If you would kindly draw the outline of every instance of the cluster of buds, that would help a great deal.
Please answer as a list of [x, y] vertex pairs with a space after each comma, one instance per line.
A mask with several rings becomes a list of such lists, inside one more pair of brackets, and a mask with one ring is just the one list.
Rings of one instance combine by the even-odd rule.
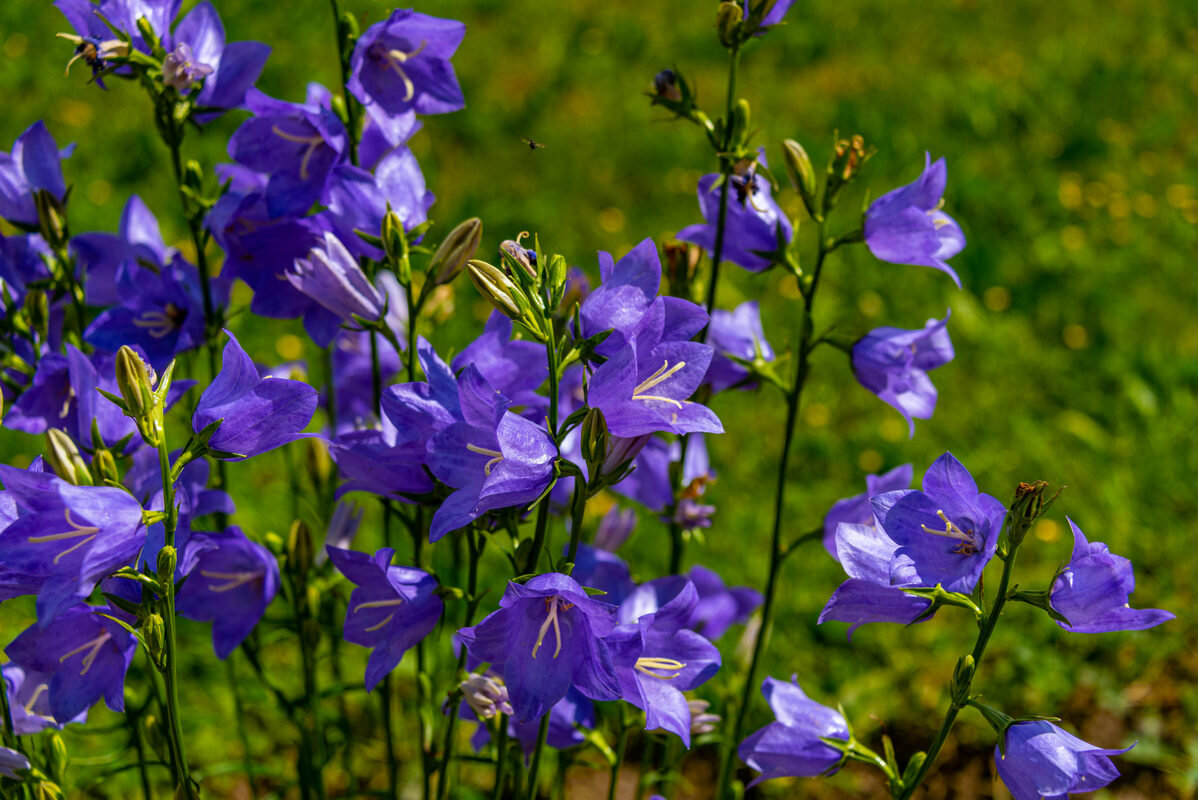
[[862, 168], [874, 153], [873, 149], [867, 149], [864, 138], [858, 134], [848, 139], [838, 139], [835, 145], [833, 155], [828, 164], [828, 177], [824, 195], [823, 210], [825, 214], [833, 208], [841, 190], [859, 175]]
[[489, 720], [501, 714], [511, 716], [514, 712], [509, 699], [507, 688], [500, 679], [486, 674], [472, 673], [459, 685], [464, 699], [480, 720]]
[[520, 241], [529, 234], [522, 232], [513, 240], [505, 240], [499, 245], [502, 269], [480, 259], [468, 259], [466, 266], [468, 275], [480, 293], [493, 307], [527, 329], [538, 342], [550, 342], [553, 338], [552, 310], [560, 307], [564, 299], [567, 284], [568, 268], [564, 257], [555, 253], [545, 258], [539, 251], [539, 247], [527, 248]]
[[122, 346], [116, 356], [115, 374], [120, 396], [101, 390], [97, 390], [124, 411], [125, 415], [133, 419], [145, 443], [151, 447], [157, 447], [164, 433], [163, 412], [166, 406], [175, 363], [171, 362], [155, 385], [155, 376], [152, 370], [136, 351], [127, 346]]

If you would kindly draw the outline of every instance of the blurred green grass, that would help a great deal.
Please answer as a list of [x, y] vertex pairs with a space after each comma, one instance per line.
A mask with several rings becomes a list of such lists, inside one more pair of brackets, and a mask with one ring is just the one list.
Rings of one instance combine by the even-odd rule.
[[[938, 412], [907, 441], [901, 418], [854, 383], [841, 353], [818, 352], [792, 469], [787, 528], [792, 534], [814, 527], [834, 499], [861, 491], [864, 473], [912, 461], [918, 474], [944, 449], [962, 458], [986, 491], [1006, 500], [1017, 481], [1041, 478], [1069, 485], [1051, 525], [1041, 525], [1022, 565], [1025, 587], [1045, 583], [1070, 551], [1062, 513], [1137, 565], [1136, 605], [1172, 609], [1180, 618], [1152, 632], [1071, 637], [1027, 608], [1014, 608], [993, 642], [978, 685], [1009, 712], [1057, 714], [1101, 746], [1140, 744], [1120, 761], [1126, 776], [1107, 797], [1192, 796], [1196, 783], [1196, 640], [1187, 612], [1194, 606], [1198, 363], [1195, 256], [1198, 251], [1198, 15], [1190, 2], [1009, 2], [844, 0], [793, 8], [788, 23], [746, 50], [739, 84], [774, 162], [783, 136], [799, 139], [818, 162], [827, 157], [834, 131], [863, 134], [878, 149], [864, 180], [873, 197], [918, 175], [925, 149], [949, 159], [948, 210], [963, 226], [970, 244], [953, 262], [967, 288], [958, 293], [939, 272], [879, 263], [859, 248], [837, 255], [826, 271], [816, 322], [856, 333], [881, 324], [912, 327], [950, 307], [957, 359], [932, 375], [940, 393]], [[709, 113], [718, 115], [725, 61], [714, 35], [714, 4], [687, 2], [445, 0], [419, 10], [466, 21], [469, 33], [455, 63], [468, 102], [465, 112], [427, 119], [413, 146], [438, 201], [432, 212], [442, 230], [470, 215], [484, 218], [487, 250], [525, 228], [593, 274], [596, 249], [622, 253], [645, 236], [666, 237], [698, 218], [694, 184], [714, 163], [699, 132], [649, 107], [643, 94], [657, 69], [675, 65], [693, 80]], [[147, 105], [133, 86], [114, 81], [106, 94], [86, 85], [83, 70], [61, 77], [70, 46], [51, 38], [65, 24], [49, 3], [11, 0], [0, 6], [0, 90], [7, 101], [0, 144], [43, 117], [60, 142], [79, 142], [67, 166], [73, 231], [114, 229], [127, 195], [139, 192], [158, 213], [168, 240], [187, 249], [165, 150], [156, 139]], [[953, 662], [973, 641], [972, 625], [949, 611], [916, 628], [866, 627], [848, 645], [841, 627], [817, 628], [814, 619], [842, 572], [816, 545], [788, 562], [766, 672], [781, 678], [796, 672], [811, 697], [844, 703], [866, 740], [888, 731], [904, 755], [926, 743], [938, 722]], [[779, 399], [765, 392], [716, 400], [729, 434], [711, 442], [717, 523], [688, 558], [719, 567], [729, 581], [762, 586], [766, 573], [771, 500], [762, 491], [775, 467], [783, 409]], [[327, 3], [216, 2], [231, 39], [260, 39], [275, 47], [259, 87], [282, 99], [300, 99], [305, 81], [339, 81]], [[227, 727], [231, 703], [200, 626], [184, 625], [199, 763], [236, 762], [240, 751]], [[289, 517], [281, 455], [232, 468], [241, 523], [250, 533], [285, 532]], [[990, 796], [989, 733], [976, 717], [965, 717], [928, 796]], [[721, 289], [721, 306], [758, 297], [774, 348], [786, 349], [795, 307], [781, 275], [751, 276], [730, 268]], [[627, 554], [641, 576], [659, 575], [666, 563], [664, 530], [645, 519]], [[261, 361], [283, 360], [275, 346], [298, 326], [240, 317], [233, 324]], [[487, 310], [464, 283], [437, 340], [462, 345]], [[225, 159], [224, 142], [243, 115], [233, 115], [186, 142], [186, 152], [208, 166]], [[279, 730], [265, 694], [247, 688], [256, 751], [266, 757]], [[866, 778], [853, 771], [829, 782], [828, 791], [867, 793]], [[38, 442], [5, 431], [3, 452], [32, 456]], [[351, 2], [365, 26], [388, 14], [390, 5]], [[17, 630], [21, 607], [6, 603], [5, 641]], [[295, 659], [285, 639], [271, 653], [282, 670]], [[826, 791], [810, 780], [773, 791]], [[526, 135], [548, 145], [534, 154], [519, 140]], [[74, 733], [71, 747], [105, 749]]]

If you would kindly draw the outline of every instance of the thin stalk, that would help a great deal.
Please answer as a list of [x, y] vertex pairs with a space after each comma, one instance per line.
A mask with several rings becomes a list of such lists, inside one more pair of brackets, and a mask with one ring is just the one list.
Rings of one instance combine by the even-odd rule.
[[[550, 434], [557, 443], [558, 416], [559, 371], [556, 335], [550, 320], [548, 326], [550, 333], [550, 341], [546, 343], [547, 362], [549, 374], [549, 406], [547, 422]], [[534, 534], [533, 544], [524, 567], [524, 574], [536, 573], [541, 552], [544, 547], [548, 528], [549, 502], [545, 498], [539, 507]], [[579, 479], [575, 478], [576, 484]]]
[[538, 779], [541, 760], [547, 737], [550, 717], [548, 712], [541, 718], [536, 744], [533, 753], [529, 772], [528, 791], [527, 796], [528, 800], [536, 800], [538, 793]]
[[[728, 197], [729, 191], [729, 180], [734, 165], [727, 155], [732, 143], [731, 139], [732, 129], [731, 122], [734, 109], [740, 50], [739, 46], [731, 49], [729, 53], [728, 75], [724, 121], [724, 135], [721, 147], [721, 151], [718, 155], [723, 179], [721, 185], [719, 215], [717, 219], [716, 236], [712, 253], [712, 271], [705, 306], [709, 315], [714, 311], [719, 275], [725, 240]], [[706, 328], [700, 338], [706, 340]]]
[[757, 671], [771, 627], [779, 572], [785, 555], [782, 545], [782, 531], [787, 483], [787, 471], [802, 394], [810, 369], [810, 355], [816, 344], [813, 334], [812, 314], [814, 301], [826, 256], [837, 246], [825, 240], [825, 220], [818, 219], [819, 249], [811, 280], [803, 292], [804, 304], [803, 312], [799, 317], [799, 355], [794, 382], [787, 396], [787, 410], [782, 451], [779, 459], [774, 498], [774, 518], [771, 535], [770, 564], [762, 612], [762, 624], [755, 641], [732, 732], [721, 768], [717, 796], [724, 796], [733, 773], [737, 746], [742, 736], [749, 706], [752, 699]]
[[1, 679], [0, 682], [0, 714], [3, 718], [3, 722], [2, 741], [5, 746], [12, 748], [15, 743], [15, 735], [10, 706], [9, 707], [7, 687]]
[[508, 740], [508, 722], [506, 716], [501, 713], [496, 717], [498, 726], [497, 740], [496, 744], [497, 762], [495, 779], [490, 800], [499, 800], [503, 795], [502, 789], [506, 775]]
[[153, 800], [153, 793], [149, 779], [143, 737], [141, 717], [140, 713], [130, 720], [133, 729], [133, 740], [137, 756], [137, 765], [140, 786], [142, 793], [143, 800]]
[[974, 671], [958, 696], [964, 699], [958, 701], [955, 696], [951, 701], [940, 728], [926, 752], [926, 757], [918, 770], [909, 783], [904, 784], [899, 800], [908, 800], [920, 786], [930, 771], [952, 728], [959, 713], [968, 703], [969, 688], [980, 664], [986, 648], [996, 626], [1007, 598], [1008, 589], [1018, 547], [1013, 545], [1005, 560], [996, 599], [985, 620], [972, 651], [974, 662]]
[[628, 722], [625, 716], [625, 709], [624, 704], [620, 704], [620, 724], [616, 748], [616, 760], [611, 769], [607, 800], [616, 800], [620, 772], [622, 767], [627, 746], [628, 730]]
[[[455, 741], [454, 736], [459, 713], [458, 691], [450, 693], [449, 714], [442, 747], [443, 753], [438, 772], [438, 785], [437, 796], [438, 800], [446, 800], [449, 784], [448, 771], [453, 755]], [[482, 548], [477, 543], [475, 531], [472, 527], [466, 530], [469, 550], [469, 570], [467, 588], [467, 607], [463, 627], [469, 627], [472, 623], [474, 614], [478, 604], [477, 591], [479, 558]], [[462, 648], [458, 658], [454, 681], [459, 680], [465, 667], [468, 653], [466, 648]]]
[[358, 112], [355, 101], [347, 88], [350, 75], [349, 70], [349, 54], [345, 51], [342, 33], [342, 16], [339, 6], [338, 0], [330, 0], [334, 21], [334, 29], [341, 73], [349, 133], [349, 155], [352, 166], [359, 166], [357, 143], [359, 129]]
[[255, 797], [255, 779], [252, 756], [245, 721], [244, 707], [241, 699], [241, 695], [235, 672], [233, 656], [231, 655], [225, 660], [227, 681], [233, 698], [236, 724], [239, 738], [243, 751], [244, 766], [250, 798]]

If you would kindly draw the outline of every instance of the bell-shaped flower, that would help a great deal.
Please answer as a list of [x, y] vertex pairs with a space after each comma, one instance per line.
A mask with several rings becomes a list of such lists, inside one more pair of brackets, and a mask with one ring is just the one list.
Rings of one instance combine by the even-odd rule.
[[[786, 14], [794, 3], [794, 0], [775, 0], [775, 2], [770, 6], [754, 31], [753, 36], [761, 36], [771, 27], [782, 23]], [[743, 19], [746, 20], [750, 17], [753, 6], [757, 4], [756, 0], [744, 3], [744, 10]]]
[[382, 155], [372, 172], [342, 163], [332, 173], [327, 185], [327, 216], [341, 240], [353, 254], [380, 261], [385, 257], [383, 251], [364, 241], [355, 231], [361, 231], [380, 236], [383, 218], [390, 211], [397, 214], [406, 232], [428, 220], [429, 210], [435, 201], [435, 196], [428, 188], [419, 163], [409, 148], [401, 146]]
[[1003, 747], [995, 746], [995, 761], [999, 776], [1015, 800], [1064, 800], [1069, 794], [1090, 792], [1104, 787], [1121, 775], [1109, 757], [1129, 751], [1131, 747], [1120, 749], [1104, 749], [1093, 746], [1048, 721], [1016, 721], [1006, 729]]
[[1074, 522], [1067, 519], [1074, 535], [1074, 548], [1070, 562], [1057, 576], [1050, 593], [1050, 605], [1069, 621], [1057, 623], [1065, 630], [1082, 633], [1101, 633], [1114, 631], [1146, 629], [1175, 618], [1175, 614], [1159, 609], [1134, 609], [1129, 606], [1129, 598], [1135, 586], [1132, 564], [1127, 558], [1113, 554], [1104, 543], [1089, 542]]
[[909, 436], [913, 436], [915, 427], [914, 419], [930, 419], [936, 406], [937, 392], [926, 372], [950, 362], [955, 354], [946, 327], [949, 317], [947, 312], [943, 320], [929, 320], [923, 329], [908, 330], [888, 327], [874, 329], [854, 345], [851, 357], [854, 374], [862, 385], [901, 413], [909, 425]]
[[[546, 745], [559, 750], [582, 744], [586, 739], [580, 729], [593, 729], [595, 725], [595, 714], [593, 702], [574, 688], [570, 688], [562, 699], [550, 709]], [[507, 723], [509, 737], [517, 741], [527, 760], [535, 749], [538, 739], [540, 725], [539, 720], [521, 721], [511, 716], [512, 708], [508, 703], [502, 712], [508, 715]], [[478, 753], [492, 739], [488, 725], [479, 725], [471, 739], [472, 748]], [[463, 719], [489, 719], [493, 717], [478, 714], [476, 707], [463, 701], [461, 715]], [[506, 702], [506, 689], [500, 681], [487, 676], [486, 680], [496, 685]]]
[[1006, 514], [1006, 507], [995, 498], [980, 492], [968, 470], [950, 453], [945, 453], [930, 466], [923, 479], [923, 490], [899, 490], [876, 496], [870, 500], [878, 525], [898, 546], [890, 563], [890, 583], [895, 586], [931, 588], [940, 583], [946, 591], [968, 593], [973, 591], [986, 565], [993, 556]]
[[61, 203], [67, 192], [60, 161], [73, 153], [73, 145], [60, 149], [42, 121], [38, 121], [23, 132], [16, 140], [10, 153], [0, 152], [0, 217], [15, 225], [36, 228], [40, 222], [34, 195], [39, 191], [46, 191]]
[[14, 506], [15, 517], [0, 533], [0, 548], [4, 553], [0, 576], [0, 599], [36, 592], [39, 624], [44, 628], [73, 605], [89, 596], [102, 578], [138, 557], [146, 536], [141, 504], [124, 490], [110, 487], [74, 486], [45, 472], [33, 472], [0, 465], [0, 477]]
[[433, 492], [435, 485], [424, 466], [427, 455], [426, 447], [423, 443], [397, 442], [393, 427], [386, 423], [383, 430], [363, 430], [344, 433], [329, 443], [329, 455], [337, 465], [339, 473], [346, 481], [337, 489], [338, 498], [352, 491], [363, 491], [402, 502], [413, 502], [411, 497]]
[[450, 60], [465, 36], [466, 26], [458, 21], [434, 17], [408, 9], [395, 9], [388, 18], [371, 26], [359, 37], [350, 61], [351, 75], [346, 87], [363, 105], [370, 117], [391, 140], [394, 128], [407, 124], [402, 120], [413, 112], [426, 115], [452, 112], [465, 107], [464, 99]]
[[458, 380], [461, 420], [434, 434], [428, 445], [428, 466], [439, 480], [456, 489], [435, 512], [430, 528], [430, 541], [436, 541], [449, 532], [464, 527], [488, 511], [531, 503], [539, 497], [552, 481], [557, 447], [546, 429], [507, 410], [511, 403], [491, 387], [474, 366], [469, 365]]
[[669, 576], [643, 584], [621, 603], [618, 614], [620, 624], [607, 639], [623, 699], [646, 712], [646, 730], [665, 729], [679, 736], [686, 747], [690, 747], [692, 714], [683, 692], [695, 689], [713, 676], [721, 665], [720, 652], [707, 638], [685, 627], [699, 600], [698, 593], [690, 580], [682, 576]]
[[617, 505], [613, 505], [600, 521], [594, 539], [594, 545], [595, 549], [613, 553], [617, 550], [627, 541], [636, 525], [637, 521], [637, 514], [632, 508], [622, 509]]
[[257, 368], [232, 334], [226, 331], [229, 341], [224, 348], [221, 371], [201, 395], [193, 417], [193, 431], [199, 432], [212, 423], [220, 423], [209, 442], [210, 449], [234, 455], [224, 457], [229, 461], [254, 456], [304, 437], [303, 430], [311, 419], [316, 407], [317, 393], [313, 388], [299, 381], [277, 378], [260, 378]]
[[395, 428], [397, 444], [417, 443], [424, 447], [436, 433], [463, 419], [459, 395], [458, 381], [450, 367], [437, 354], [430, 343], [422, 337], [417, 338], [417, 357], [426, 377], [425, 381], [393, 385], [384, 391], [381, 403], [383, 413]]
[[748, 368], [732, 358], [751, 362], [759, 358], [767, 362], [775, 360], [775, 354], [764, 333], [757, 301], [747, 301], [731, 311], [717, 309], [712, 314], [706, 341], [716, 349], [705, 380], [716, 393], [740, 384], [745, 388], [755, 388], [756, 383], [746, 382], [749, 376]]
[[254, 114], [233, 133], [228, 146], [229, 155], [238, 163], [269, 176], [265, 192], [267, 210], [272, 218], [303, 215], [321, 196], [332, 170], [345, 157], [348, 141], [345, 126], [324, 101], [328, 96], [328, 90], [317, 84], [309, 84], [307, 103], [295, 104], [273, 99], [253, 88], [246, 94], [246, 107]]
[[497, 611], [491, 613], [476, 626], [460, 629], [459, 634], [474, 659], [490, 663], [502, 672], [516, 720], [526, 722], [538, 720], [564, 697], [571, 686], [593, 700], [615, 700], [621, 695], [605, 639], [616, 626], [616, 607], [590, 597], [576, 581], [560, 572], [535, 576], [525, 584], [509, 583]]
[[345, 322], [352, 322], [355, 316], [371, 321], [378, 321], [383, 313], [384, 299], [382, 293], [372, 285], [357, 261], [336, 235], [326, 232], [320, 244], [309, 252], [306, 258], [296, 259], [291, 270], [286, 273], [287, 280], [298, 290], [329, 310]]
[[220, 533], [192, 533], [193, 544], [204, 549], [177, 596], [176, 609], [181, 616], [196, 621], [213, 623], [213, 645], [217, 657], [223, 660], [246, 638], [262, 617], [277, 591], [279, 583], [279, 572], [275, 557], [264, 547], [248, 539], [238, 527], [233, 526]]
[[[65, 723], [59, 723], [54, 718], [49, 703], [49, 685], [52, 675], [27, 670], [15, 663], [11, 662], [0, 668], [14, 732], [18, 736], [35, 734], [47, 728], [61, 729]], [[86, 709], [66, 722], [86, 723], [87, 713]]]
[[[772, 266], [775, 261], [769, 256], [790, 241], [793, 236], [792, 224], [772, 196], [769, 180], [757, 174], [757, 163], [743, 172], [726, 178], [729, 182], [722, 260], [734, 263], [752, 272], [761, 272]], [[722, 176], [709, 173], [701, 178], [698, 185], [698, 198], [705, 223], [688, 226], [677, 233], [676, 238], [699, 245], [713, 258], [720, 209], [720, 196], [723, 190], [717, 183]], [[758, 160], [765, 165], [763, 148]]]
[[798, 685], [796, 675], [789, 684], [768, 676], [763, 682], [762, 691], [776, 719], [752, 734], [739, 744], [738, 755], [751, 768], [760, 773], [750, 786], [772, 779], [784, 777], [816, 777], [836, 768], [842, 758], [842, 752], [822, 740], [827, 739], [849, 740], [848, 725], [841, 714], [808, 698]]
[[687, 575], [697, 590], [699, 600], [692, 611], [686, 626], [700, 633], [710, 641], [717, 641], [734, 624], [744, 624], [763, 601], [762, 595], [754, 589], [747, 587], [728, 587], [717, 573], [700, 565], [694, 565]]
[[874, 518], [870, 498], [886, 492], [909, 488], [913, 475], [913, 468], [911, 464], [904, 464], [880, 475], [866, 475], [866, 493], [836, 501], [825, 515], [823, 543], [829, 554], [838, 559], [836, 547], [836, 539], [837, 529], [840, 523], [847, 523], [874, 526]]
[[[11, 298], [15, 307], [21, 308], [28, 283], [49, 281], [51, 275], [46, 263], [51, 253], [43, 238], [38, 234], [27, 234], [11, 236], [0, 235], [0, 281]], [[10, 309], [0, 307], [0, 319], [4, 319]]]
[[22, 632], [5, 650], [9, 658], [28, 673], [39, 673], [44, 681], [48, 676], [47, 690], [50, 713], [56, 721], [64, 724], [75, 720], [98, 700], [104, 698], [109, 708], [118, 712], [124, 711], [124, 678], [137, 649], [137, 639], [121, 626], [103, 615], [114, 613], [108, 606], [98, 608], [80, 604], [66, 610], [44, 629], [34, 625]]
[[20, 773], [31, 769], [31, 764], [27, 757], [17, 751], [7, 747], [0, 746], [0, 777], [22, 780]]
[[[626, 562], [616, 554], [580, 542], [577, 549], [572, 577], [583, 586], [601, 590], [603, 600], [614, 605], [620, 604], [636, 587]], [[563, 556], [567, 554], [564, 549]]]
[[847, 633], [849, 639], [860, 625], [872, 622], [912, 623], [930, 607], [930, 600], [908, 594], [891, 583], [891, 564], [900, 546], [873, 522], [871, 513], [871, 522], [867, 524], [844, 522], [838, 524], [833, 549], [848, 577], [835, 591], [819, 615], [819, 625], [831, 620], [851, 623]]
[[122, 278], [127, 276], [139, 284], [161, 269], [169, 262], [174, 251], [165, 246], [156, 217], [138, 195], [131, 195], [124, 208], [117, 233], [96, 232], [82, 233], [71, 238], [70, 247], [85, 273], [84, 289], [87, 304], [97, 306], [110, 306], [122, 303], [125, 299], [126, 286], [122, 286]]
[[355, 586], [349, 600], [344, 625], [344, 640], [372, 649], [365, 672], [365, 687], [370, 691], [399, 664], [404, 654], [432, 631], [443, 613], [443, 602], [436, 592], [438, 581], [426, 572], [415, 568], [390, 565], [395, 550], [386, 547], [372, 556], [357, 552], [328, 546], [327, 551], [333, 563]]
[[947, 178], [946, 161], [942, 158], [933, 163], [927, 152], [925, 169], [916, 181], [891, 191], [876, 199], [866, 212], [864, 228], [865, 243], [876, 258], [890, 263], [931, 267], [945, 272], [961, 287], [960, 279], [946, 260], [960, 252], [965, 246], [965, 238], [958, 224], [941, 210]]
[[521, 409], [520, 414], [536, 421], [543, 420], [549, 400], [535, 391], [549, 378], [544, 346], [527, 340], [512, 339], [513, 321], [499, 311], [493, 311], [488, 319], [482, 334], [464, 348], [452, 361], [452, 368], [458, 373], [471, 363], [477, 368], [485, 380], [498, 392], [511, 400], [513, 407]]

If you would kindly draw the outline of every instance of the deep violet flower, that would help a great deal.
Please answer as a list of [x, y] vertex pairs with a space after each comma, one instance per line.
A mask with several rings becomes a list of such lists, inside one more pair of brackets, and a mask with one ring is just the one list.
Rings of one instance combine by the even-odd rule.
[[[746, 301], [730, 311], [720, 309], [713, 311], [706, 341], [716, 349], [705, 380], [715, 392], [722, 391], [745, 381], [749, 374], [748, 369], [731, 357], [751, 362], [760, 357], [764, 362], [774, 361], [775, 354], [764, 333], [758, 303], [754, 301]], [[747, 383], [744, 388], [755, 388], [756, 383]]]
[[196, 621], [213, 623], [213, 644], [216, 656], [223, 660], [245, 639], [256, 625], [275, 596], [280, 581], [276, 559], [265, 547], [249, 540], [238, 527], [233, 526], [220, 533], [192, 533], [192, 545], [205, 548], [177, 596], [177, 610], [180, 615]]
[[947, 259], [960, 252], [965, 246], [965, 238], [958, 224], [940, 209], [947, 179], [946, 161], [942, 158], [933, 163], [927, 152], [925, 170], [915, 182], [891, 191], [875, 200], [866, 212], [864, 231], [866, 244], [875, 257], [891, 263], [932, 267], [948, 274], [960, 289], [962, 283], [955, 271], [946, 263]]
[[575, 580], [559, 572], [534, 577], [525, 584], [509, 583], [498, 609], [474, 627], [460, 629], [459, 634], [473, 658], [501, 667], [516, 720], [527, 722], [539, 719], [564, 697], [571, 685], [593, 700], [615, 700], [621, 695], [605, 639], [616, 626], [616, 607], [588, 596]]
[[1004, 747], [996, 746], [994, 756], [999, 776], [1016, 800], [1063, 800], [1069, 794], [1090, 792], [1104, 787], [1120, 775], [1109, 757], [1127, 752], [1131, 747], [1120, 749], [1106, 749], [1098, 748], [1072, 735], [1047, 720], [1015, 722], [1006, 729]]
[[397, 666], [406, 651], [415, 645], [432, 631], [443, 613], [443, 602], [435, 592], [437, 585], [435, 578], [420, 569], [391, 565], [394, 549], [384, 548], [373, 556], [329, 546], [327, 552], [337, 569], [356, 586], [349, 599], [344, 626], [344, 639], [349, 642], [372, 648], [365, 675], [365, 687], [370, 691]]
[[913, 468], [911, 464], [904, 464], [880, 475], [866, 475], [866, 493], [842, 499], [833, 504], [825, 516], [823, 542], [826, 549], [833, 557], [837, 559], [836, 542], [836, 533], [838, 525], [842, 522], [872, 526], [874, 521], [870, 498], [891, 491], [909, 488], [913, 474]]
[[849, 741], [848, 725], [841, 714], [808, 698], [797, 684], [797, 676], [793, 676], [790, 684], [767, 676], [761, 690], [777, 719], [750, 735], [739, 745], [738, 756], [760, 774], [749, 786], [779, 777], [814, 777], [836, 767], [842, 758], [842, 752], [822, 740], [826, 738]]
[[1075, 523], [1067, 518], [1074, 535], [1075, 542], [1071, 560], [1054, 581], [1050, 596], [1051, 606], [1067, 618], [1068, 623], [1057, 621], [1064, 630], [1082, 633], [1099, 633], [1124, 630], [1140, 630], [1153, 627], [1176, 617], [1173, 613], [1158, 609], [1134, 609], [1129, 606], [1129, 597], [1135, 586], [1132, 563], [1124, 557], [1113, 554], [1104, 543], [1089, 542]]
[[451, 365], [456, 373], [472, 363], [495, 390], [512, 401], [513, 406], [523, 409], [522, 414], [535, 421], [542, 420], [549, 400], [535, 391], [549, 378], [544, 347], [538, 343], [524, 340], [512, 339], [513, 321], [498, 311], [493, 311], [486, 322], [484, 332], [454, 357]]
[[375, 322], [383, 315], [384, 301], [382, 293], [372, 285], [357, 261], [337, 236], [331, 233], [325, 233], [320, 244], [313, 248], [305, 258], [296, 259], [291, 270], [286, 273], [287, 280], [298, 290], [329, 310], [345, 322], [351, 322], [355, 316]]
[[[582, 585], [604, 591], [601, 599], [614, 605], [620, 604], [636, 587], [627, 564], [623, 559], [613, 553], [580, 542], [576, 555], [574, 567], [571, 576]], [[562, 551], [565, 556], [568, 546]]]
[[[65, 723], [60, 723], [55, 720], [50, 709], [49, 696], [49, 683], [52, 676], [37, 672], [27, 671], [17, 664], [9, 662], [0, 669], [3, 679], [4, 689], [8, 694], [8, 704], [13, 725], [13, 731], [17, 736], [32, 735], [50, 727], [61, 729]], [[86, 723], [87, 711], [85, 710], [67, 722]]]
[[46, 191], [61, 203], [67, 192], [60, 161], [70, 156], [74, 148], [73, 144], [60, 150], [42, 120], [25, 130], [15, 141], [11, 153], [0, 152], [0, 216], [13, 224], [36, 228], [39, 221], [34, 195], [37, 191]]
[[260, 454], [303, 437], [302, 431], [311, 419], [316, 407], [316, 390], [302, 382], [279, 378], [260, 379], [257, 368], [232, 334], [226, 331], [229, 340], [224, 349], [221, 371], [201, 396], [193, 417], [193, 428], [197, 433], [212, 423], [221, 422], [208, 444], [211, 449], [236, 455], [224, 457], [230, 461]]
[[719, 640], [731, 625], [745, 623], [751, 614], [763, 603], [763, 596], [750, 587], [728, 587], [717, 573], [700, 565], [693, 565], [688, 575], [697, 590], [699, 601], [694, 608], [687, 625], [712, 641]]
[[929, 320], [923, 329], [908, 330], [886, 327], [874, 329], [854, 345], [851, 358], [853, 370], [859, 382], [885, 402], [900, 412], [909, 424], [909, 436], [913, 436], [915, 427], [914, 419], [931, 419], [937, 400], [937, 391], [926, 373], [953, 360], [954, 352], [946, 327], [950, 314], [941, 320]]

